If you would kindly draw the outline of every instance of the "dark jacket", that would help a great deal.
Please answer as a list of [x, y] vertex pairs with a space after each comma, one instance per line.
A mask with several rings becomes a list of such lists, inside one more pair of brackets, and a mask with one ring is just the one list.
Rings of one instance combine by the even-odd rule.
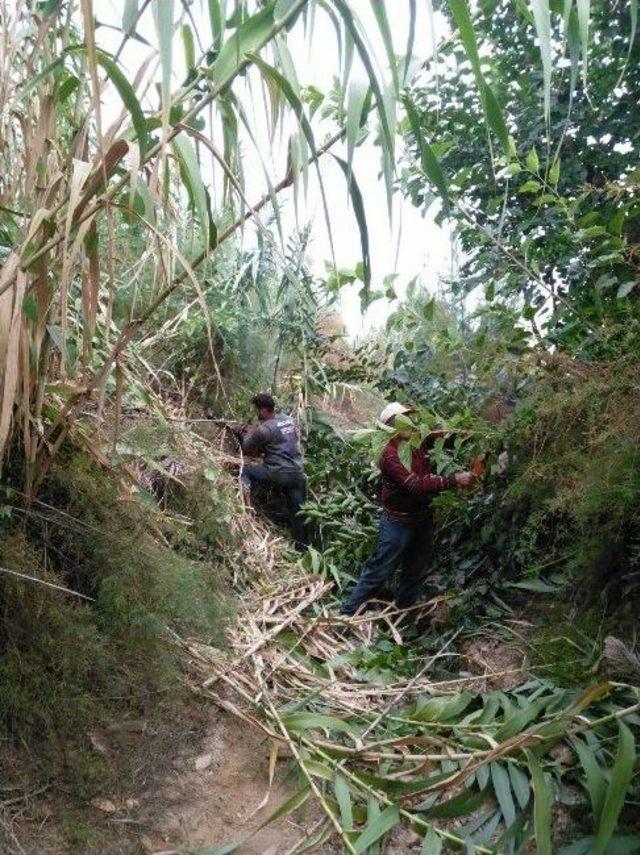
[[265, 467], [281, 474], [292, 474], [303, 475], [303, 460], [300, 445], [298, 429], [294, 420], [290, 415], [276, 414], [273, 418], [262, 422], [252, 432], [246, 432], [242, 437], [242, 449], [249, 454], [263, 454]]
[[431, 465], [428, 455], [422, 449], [413, 449], [410, 472], [401, 462], [398, 450], [401, 440], [395, 437], [384, 448], [379, 463], [383, 481], [382, 502], [384, 509], [391, 518], [398, 521], [417, 522], [425, 519], [429, 514], [430, 494], [456, 486], [455, 476], [440, 476], [431, 473]]

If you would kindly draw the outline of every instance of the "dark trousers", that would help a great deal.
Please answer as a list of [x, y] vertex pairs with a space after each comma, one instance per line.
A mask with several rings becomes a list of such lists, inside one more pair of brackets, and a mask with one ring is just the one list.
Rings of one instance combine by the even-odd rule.
[[415, 603], [421, 594], [432, 550], [432, 520], [427, 519], [418, 523], [399, 522], [390, 518], [387, 514], [383, 513], [380, 521], [378, 550], [365, 564], [354, 590], [341, 608], [341, 614], [353, 614], [363, 602], [373, 597], [396, 569], [400, 568], [395, 589], [395, 603], [400, 608], [406, 608]]
[[304, 520], [300, 512], [306, 498], [306, 480], [304, 474], [290, 473], [284, 473], [261, 464], [246, 464], [242, 470], [242, 479], [244, 486], [250, 489], [253, 482], [276, 486], [281, 489], [285, 497], [292, 535], [297, 549], [304, 549], [307, 545], [307, 535]]

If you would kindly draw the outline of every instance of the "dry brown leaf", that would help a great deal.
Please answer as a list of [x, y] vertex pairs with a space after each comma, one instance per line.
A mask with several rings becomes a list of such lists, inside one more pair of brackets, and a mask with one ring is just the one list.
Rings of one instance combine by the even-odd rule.
[[87, 180], [82, 197], [75, 208], [73, 215], [73, 222], [77, 223], [91, 200], [95, 196], [105, 187], [105, 177], [107, 181], [115, 172], [120, 162], [126, 155], [129, 150], [129, 143], [124, 140], [118, 140], [105, 152], [104, 160], [100, 161]]
[[22, 321], [22, 302], [28, 278], [24, 272], [18, 270], [14, 287], [10, 292], [13, 297], [13, 307], [10, 327], [5, 350], [0, 352], [4, 359], [5, 365], [0, 403], [0, 457], [2, 456], [11, 426], [19, 376], [20, 336]]

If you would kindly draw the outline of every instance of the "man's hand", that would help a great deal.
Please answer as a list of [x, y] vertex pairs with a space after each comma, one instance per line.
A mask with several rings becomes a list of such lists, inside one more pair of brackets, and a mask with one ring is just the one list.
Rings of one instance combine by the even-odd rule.
[[468, 487], [473, 483], [476, 478], [476, 476], [473, 472], [469, 471], [464, 471], [455, 474], [455, 479], [458, 487]]

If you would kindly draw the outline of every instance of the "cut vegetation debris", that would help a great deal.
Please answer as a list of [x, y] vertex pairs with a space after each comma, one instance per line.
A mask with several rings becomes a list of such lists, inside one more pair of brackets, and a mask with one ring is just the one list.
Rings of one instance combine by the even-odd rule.
[[[340, 834], [346, 852], [373, 851], [397, 825], [407, 825], [424, 838], [425, 852], [454, 849], [479, 852], [520, 851], [526, 840], [535, 840], [538, 852], [634, 851], [640, 844], [632, 808], [622, 811], [636, 761], [636, 739], [640, 731], [640, 689], [623, 683], [597, 682], [583, 691], [565, 689], [522, 666], [519, 683], [510, 689], [480, 692], [472, 688], [478, 677], [457, 676], [454, 633], [408, 643], [412, 671], [387, 681], [361, 665], [371, 648], [390, 653], [402, 642], [404, 615], [389, 605], [347, 620], [328, 615], [326, 604], [327, 582], [283, 560], [279, 542], [270, 541], [269, 558], [244, 599], [244, 612], [230, 634], [228, 653], [187, 639], [179, 642], [187, 654], [192, 688], [253, 727], [260, 728], [273, 742], [273, 750], [293, 758], [300, 789], [276, 815], [295, 811], [309, 797], [317, 799], [326, 815], [315, 845]], [[429, 620], [439, 604], [438, 598], [415, 610], [414, 620]], [[566, 836], [581, 830], [592, 830], [570, 846]], [[211, 855], [241, 846], [241, 841], [229, 841], [229, 847], [211, 848]], [[308, 848], [306, 836], [301, 839], [299, 852]]]

